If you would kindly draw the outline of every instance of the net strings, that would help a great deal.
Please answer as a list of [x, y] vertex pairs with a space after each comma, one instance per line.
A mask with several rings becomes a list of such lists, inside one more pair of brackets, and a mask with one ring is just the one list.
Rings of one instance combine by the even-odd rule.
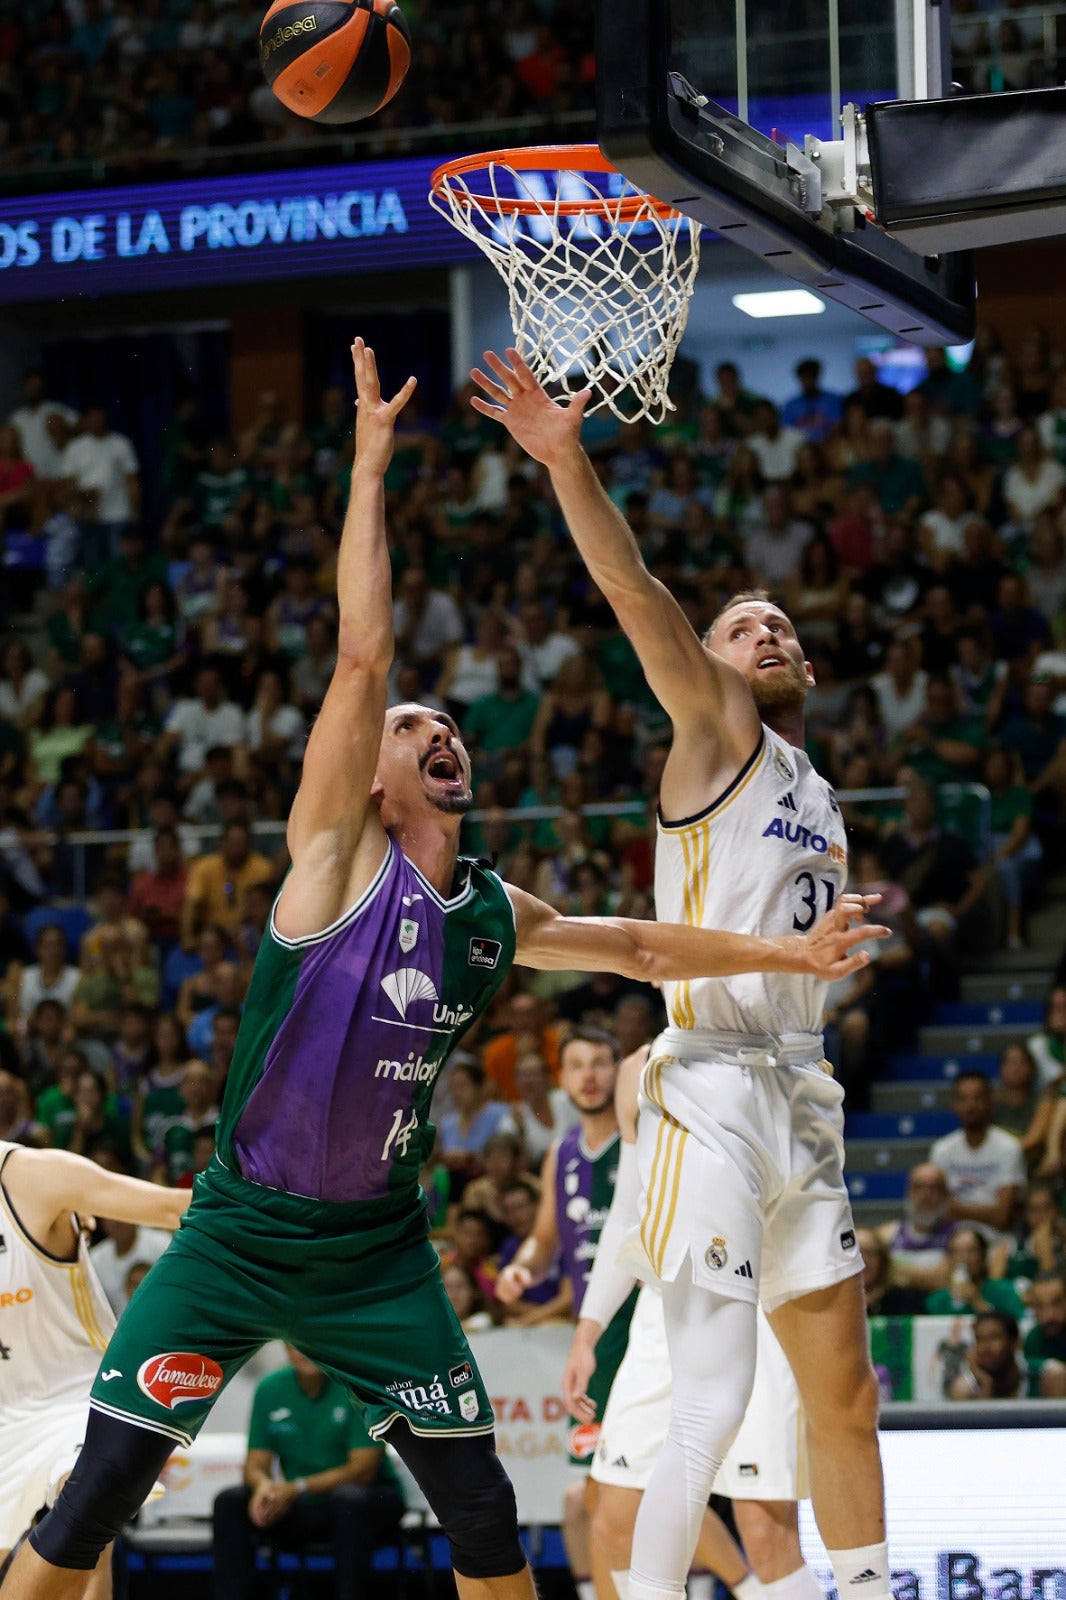
[[[657, 424], [675, 407], [668, 394], [669, 372], [685, 328], [699, 261], [699, 223], [675, 213], [664, 218], [647, 197], [631, 214], [634, 195], [606, 196], [579, 171], [558, 172], [554, 197], [539, 196], [520, 173], [503, 162], [486, 163], [489, 197], [476, 195], [462, 175], [449, 174], [429, 201], [492, 262], [506, 285], [516, 346], [539, 381], [569, 394], [592, 388], [588, 414], [606, 409], [625, 422], [644, 415]], [[517, 195], [501, 191], [500, 177], [536, 209], [528, 216], [507, 215], [507, 206]], [[589, 209], [574, 215], [570, 209], [583, 190], [589, 197]]]

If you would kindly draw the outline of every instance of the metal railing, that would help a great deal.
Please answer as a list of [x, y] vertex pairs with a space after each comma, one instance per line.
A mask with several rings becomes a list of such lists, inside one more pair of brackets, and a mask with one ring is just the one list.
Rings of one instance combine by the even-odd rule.
[[[90, 892], [89, 853], [146, 841], [152, 837], [151, 829], [117, 830], [80, 830], [61, 835], [49, 830], [37, 831], [35, 838], [52, 846], [61, 841], [73, 854], [74, 902], [85, 900]], [[938, 794], [949, 808], [970, 799], [974, 800], [977, 823], [975, 842], [978, 859], [987, 859], [991, 852], [991, 796], [984, 786], [973, 783], [948, 783], [938, 786]], [[560, 819], [568, 814], [567, 808], [555, 805], [514, 808], [476, 808], [467, 814], [467, 822], [476, 823], [503, 821], [524, 825]], [[636, 795], [629, 799], [591, 803], [579, 808], [584, 817], [644, 817], [649, 797]], [[843, 805], [881, 805], [903, 802], [908, 791], [904, 786], [838, 791], [836, 800]], [[284, 840], [286, 823], [279, 821], [256, 821], [250, 825], [254, 841], [274, 852]], [[212, 846], [220, 840], [222, 825], [181, 824], [178, 831], [184, 844], [193, 841], [202, 846]], [[0, 842], [0, 858], [5, 852]]]

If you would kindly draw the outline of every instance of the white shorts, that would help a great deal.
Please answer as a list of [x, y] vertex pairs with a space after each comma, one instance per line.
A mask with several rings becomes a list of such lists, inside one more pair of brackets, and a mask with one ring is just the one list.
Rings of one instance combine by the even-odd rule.
[[843, 1177], [843, 1090], [821, 1066], [814, 1036], [800, 1035], [807, 1059], [791, 1059], [788, 1040], [765, 1043], [750, 1035], [694, 1034], [669, 1028], [655, 1042], [641, 1080], [637, 1151], [641, 1184], [640, 1225], [627, 1239], [622, 1257], [640, 1278], [674, 1282], [688, 1257], [694, 1283], [725, 1296], [761, 1303], [768, 1310], [862, 1272], [852, 1212]]
[[76, 1403], [60, 1403], [37, 1414], [25, 1413], [13, 1420], [6, 1419], [0, 1437], [0, 1550], [10, 1549], [28, 1528], [35, 1513], [54, 1499], [61, 1481], [73, 1466], [84, 1439], [89, 1409], [87, 1395]]
[[[631, 1324], [628, 1348], [611, 1390], [602, 1421], [600, 1441], [591, 1470], [592, 1480], [613, 1486], [645, 1490], [667, 1433], [671, 1395], [671, 1377], [661, 1294], [648, 1285], [641, 1291]], [[716, 1477], [713, 1492], [735, 1499], [797, 1500], [809, 1497], [805, 1422], [795, 1381], [780, 1345], [760, 1309], [757, 1319], [758, 1339], [754, 1387], [742, 1425]]]

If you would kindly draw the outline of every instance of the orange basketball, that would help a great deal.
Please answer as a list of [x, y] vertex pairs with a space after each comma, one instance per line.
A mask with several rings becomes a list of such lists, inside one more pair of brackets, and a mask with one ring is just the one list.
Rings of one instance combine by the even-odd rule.
[[260, 61], [269, 86], [286, 107], [301, 116], [324, 123], [346, 123], [370, 116], [392, 98], [403, 82], [410, 63], [410, 37], [406, 21], [395, 0], [275, 0], [263, 19], [259, 36]]

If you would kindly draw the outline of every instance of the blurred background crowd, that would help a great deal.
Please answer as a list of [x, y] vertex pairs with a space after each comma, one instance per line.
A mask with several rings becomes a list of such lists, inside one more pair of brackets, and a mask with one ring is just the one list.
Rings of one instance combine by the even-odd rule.
[[[157, 1180], [187, 1184], [206, 1163], [251, 969], [286, 862], [282, 828], [299, 781], [303, 747], [334, 662], [336, 557], [352, 454], [352, 395], [330, 386], [298, 417], [272, 392], [239, 438], [213, 434], [190, 399], [167, 426], [158, 482], [146, 483], [136, 447], [96, 404], [77, 413], [34, 372], [0, 432], [0, 503], [7, 612], [0, 672], [0, 1138], [54, 1144]], [[720, 365], [706, 393], [683, 354], [675, 368], [676, 411], [662, 428], [588, 418], [584, 438], [606, 491], [629, 521], [648, 565], [677, 595], [698, 630], [736, 589], [761, 583], [789, 609], [817, 674], [808, 716], [810, 756], [837, 787], [850, 829], [853, 883], [878, 893], [893, 934], [870, 967], [830, 991], [829, 1052], [859, 1114], [884, 1066], [957, 991], [964, 963], [1020, 953], [1062, 860], [1066, 733], [1066, 363], [1039, 328], [1007, 350], [986, 326], [965, 369], [930, 350], [926, 377], [903, 395], [860, 358], [850, 394], [828, 393], [813, 355], [770, 396], [752, 392], [735, 364]], [[477, 809], [467, 821], [464, 848], [565, 912], [650, 916], [656, 794], [670, 734], [629, 646], [575, 555], [544, 476], [460, 391], [440, 416], [407, 408], [387, 484], [395, 601], [394, 696], [447, 706], [473, 752]], [[442, 1077], [434, 1106], [440, 1141], [425, 1182], [455, 1301], [465, 1318], [502, 1319], [492, 1279], [533, 1223], [542, 1156], [574, 1116], [557, 1083], [559, 1037], [571, 1022], [607, 1025], [627, 1052], [653, 1037], [662, 1019], [658, 993], [614, 977], [517, 973]], [[865, 1235], [871, 1305], [943, 1310], [937, 1295], [1019, 1316], [1066, 1262], [1062, 1207], [1066, 994], [1059, 969], [1041, 1027], [1021, 1026], [1004, 1048], [997, 1082], [958, 1079], [953, 1107], [967, 1149], [994, 1150], [999, 1165], [977, 1200], [958, 1151], [936, 1151], [931, 1199], [915, 1167], [899, 1216], [913, 1242], [893, 1254], [894, 1233]], [[117, 1305], [163, 1243], [111, 1223], [99, 1249]], [[525, 1323], [564, 1311], [565, 1287], [553, 1279], [507, 1317]], [[898, 1261], [917, 1237], [924, 1255], [916, 1278]], [[150, 3], [128, 25], [170, 16]], [[999, 1302], [988, 1284], [1022, 1282]]]
[[[8, 182], [73, 181], [76, 172], [147, 175], [167, 167], [201, 171], [205, 160], [231, 165], [256, 158], [254, 146], [287, 146], [286, 160], [302, 147], [312, 157], [353, 138], [317, 128], [287, 113], [261, 79], [255, 47], [263, 8], [258, 0], [56, 0], [33, 13], [10, 4], [0, 7], [0, 169]], [[355, 142], [372, 153], [454, 146], [458, 129], [471, 147], [499, 141], [502, 126], [513, 144], [571, 137], [584, 125], [591, 134], [594, 68], [591, 7], [568, 7], [549, 0], [491, 1], [476, 7], [461, 0], [411, 0], [403, 6], [418, 43], [407, 92], [360, 129]], [[964, 88], [977, 93], [1060, 83], [1066, 45], [1058, 15], [1033, 5], [959, 0], [953, 8], [953, 71]], [[782, 39], [778, 12], [771, 31], [754, 16], [749, 24], [761, 93], [786, 94], [804, 90], [796, 80], [797, 42], [815, 37], [823, 21], [797, 0], [792, 34]], [[860, 23], [842, 28], [846, 64], [858, 85], [888, 91], [875, 66], [881, 46], [871, 46], [872, 33], [891, 38], [891, 25], [879, 5]]]

